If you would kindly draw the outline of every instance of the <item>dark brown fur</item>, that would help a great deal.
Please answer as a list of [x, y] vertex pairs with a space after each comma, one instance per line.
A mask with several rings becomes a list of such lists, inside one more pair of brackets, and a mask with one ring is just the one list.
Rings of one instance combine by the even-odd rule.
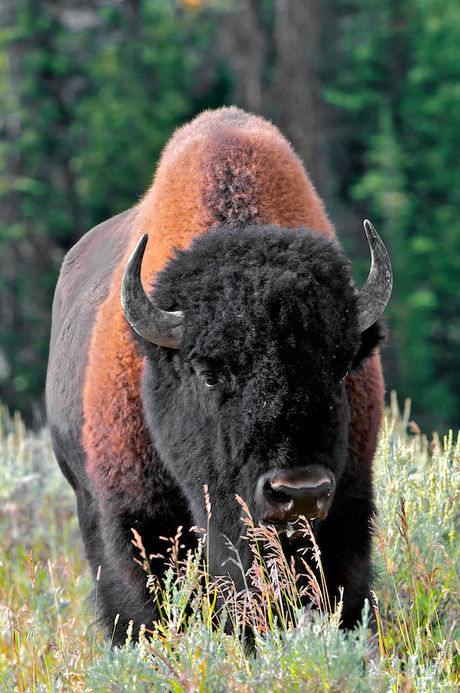
[[[149, 233], [150, 241], [143, 264], [143, 279], [150, 281], [169, 258], [173, 247], [183, 248], [189, 245], [194, 236], [224, 222], [261, 222], [290, 227], [307, 226], [331, 237], [334, 233], [323, 207], [297, 156], [276, 128], [262, 119], [232, 108], [204, 114], [177, 132], [162, 156], [153, 185], [138, 207], [135, 219], [131, 225], [119, 230], [126, 236], [126, 251], [120, 263], [114, 269], [109, 294], [99, 308], [92, 335], [83, 394], [84, 429], [83, 444], [87, 454], [87, 469], [97, 487], [110, 493], [127, 484], [136, 499], [145, 487], [142, 478], [151, 454], [139, 399], [142, 362], [123, 314], [119, 299], [122, 275], [127, 260], [141, 234]], [[362, 373], [350, 378], [353, 444], [364, 464], [369, 465], [373, 455], [382, 411], [383, 388], [379, 358], [376, 354], [366, 364]], [[244, 181], [235, 199], [228, 180]], [[371, 436], [368, 425], [362, 426], [363, 419], [371, 423]], [[355, 391], [359, 394], [355, 404], [353, 400]]]
[[[106, 562], [102, 561], [106, 574], [124, 531], [129, 544], [129, 517], [142, 513], [152, 517], [160, 510], [167, 519], [171, 500], [165, 492], [171, 483], [150, 440], [141, 401], [144, 358], [121, 309], [120, 290], [124, 267], [140, 236], [147, 231], [149, 239], [141, 273], [146, 289], [170, 259], [174, 248], [187, 249], [195, 238], [220, 225], [236, 226], [260, 223], [292, 228], [305, 226], [332, 240], [334, 230], [300, 160], [277, 128], [266, 121], [231, 107], [212, 112], [207, 112], [176, 132], [164, 151], [152, 185], [138, 206], [108, 221], [87, 234], [67, 256], [56, 291], [47, 386], [48, 415], [58, 462], [76, 491], [83, 535], [101, 531], [101, 541], [106, 543]], [[359, 371], [348, 376], [347, 383], [351, 420], [349, 431], [350, 460], [342, 479], [342, 513], [353, 513], [353, 507], [347, 507], [347, 494], [372, 500], [372, 464], [383, 407], [383, 380], [377, 351], [366, 360]], [[126, 548], [126, 570], [132, 582], [143, 580]], [[362, 561], [368, 565], [370, 550], [369, 536], [364, 537]], [[98, 558], [94, 546], [87, 549], [94, 573]], [[110, 528], [125, 513], [124, 530]], [[117, 613], [117, 605], [107, 603], [106, 613]], [[357, 567], [350, 575], [350, 586], [360, 571]], [[334, 558], [325, 552], [324, 561], [333, 564]], [[99, 515], [104, 518], [99, 529], [95, 529]], [[180, 497], [176, 516], [182, 513]], [[137, 620], [146, 617], [141, 608]]]

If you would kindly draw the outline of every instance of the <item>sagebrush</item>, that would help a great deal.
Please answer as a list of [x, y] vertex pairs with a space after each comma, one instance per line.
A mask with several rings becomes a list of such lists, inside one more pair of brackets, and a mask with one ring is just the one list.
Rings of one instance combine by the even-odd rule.
[[[3, 409], [1, 417], [0, 462], [1, 548], [0, 586], [0, 691], [251, 691], [421, 692], [452, 693], [460, 687], [460, 444], [452, 434], [443, 441], [426, 439], [409, 420], [409, 408], [400, 416], [395, 398], [382, 432], [375, 460], [375, 488], [376, 494], [374, 603], [366, 606], [362, 626], [350, 634], [339, 630], [340, 604], [328, 616], [326, 585], [312, 576], [310, 594], [314, 609], [300, 609], [295, 573], [284, 560], [274, 533], [253, 526], [247, 515], [255, 563], [246, 578], [247, 593], [235, 596], [232, 584], [211, 582], [200, 554], [189, 555], [184, 565], [176, 561], [180, 532], [170, 540], [170, 566], [164, 584], [151, 583], [152, 594], [161, 604], [162, 619], [148, 639], [141, 636], [138, 644], [115, 650], [101, 640], [95, 619], [96, 604], [85, 601], [91, 585], [79, 537], [72, 492], [55, 464], [46, 428], [39, 434], [27, 433], [19, 417], [11, 420]], [[234, 622], [234, 634], [225, 633], [223, 613]], [[148, 580], [148, 560], [139, 544], [139, 560], [144, 560]]]

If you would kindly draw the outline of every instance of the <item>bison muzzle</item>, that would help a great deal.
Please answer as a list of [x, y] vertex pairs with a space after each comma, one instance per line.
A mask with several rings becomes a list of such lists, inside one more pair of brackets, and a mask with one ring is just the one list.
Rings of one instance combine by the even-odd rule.
[[257, 500], [264, 509], [262, 519], [264, 523], [272, 523], [280, 530], [284, 529], [284, 525], [297, 521], [300, 515], [312, 520], [319, 518], [326, 518], [335, 488], [335, 481], [332, 473], [323, 467], [316, 465], [312, 465], [303, 468], [271, 471], [264, 474], [258, 479], [256, 492]]

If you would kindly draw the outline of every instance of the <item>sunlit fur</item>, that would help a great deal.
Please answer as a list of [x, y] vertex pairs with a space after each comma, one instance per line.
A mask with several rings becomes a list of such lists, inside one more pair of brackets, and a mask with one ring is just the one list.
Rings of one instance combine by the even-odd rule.
[[[70, 251], [64, 263], [55, 296], [47, 388], [48, 415], [57, 459], [76, 492], [80, 525], [94, 577], [102, 566], [98, 586], [101, 620], [111, 634], [116, 614], [120, 615], [114, 642], [122, 642], [128, 621], [150, 623], [157, 615], [145, 589], [145, 574], [135, 560], [131, 526], [140, 533], [149, 554], [162, 553], [166, 545], [159, 537], [173, 535], [180, 524], [186, 528], [206, 521], [202, 483], [209, 483], [212, 512], [213, 570], [221, 570], [226, 551], [221, 532], [238, 542], [241, 530], [234, 494], [238, 491], [257, 516], [250, 497], [254, 483], [264, 467], [309, 464], [311, 459], [330, 460], [339, 480], [332, 510], [317, 532], [332, 598], [344, 586], [344, 624], [351, 627], [358, 617], [369, 588], [370, 560], [369, 519], [372, 513], [372, 462], [382, 410], [383, 387], [379, 358], [374, 350], [383, 335], [377, 324], [360, 336], [357, 331], [356, 302], [349, 268], [321, 202], [291, 146], [272, 124], [234, 108], [205, 113], [176, 132], [163, 153], [151, 188], [137, 206], [92, 230]], [[164, 310], [184, 309], [186, 320], [183, 346], [178, 351], [147, 344], [133, 335], [120, 306], [120, 287], [124, 267], [141, 233], [150, 234], [142, 269], [143, 283]], [[218, 401], [199, 389], [193, 360], [207, 358], [222, 370], [224, 386]], [[151, 568], [161, 575], [163, 560], [152, 559]], [[340, 381], [349, 369], [345, 387]]]

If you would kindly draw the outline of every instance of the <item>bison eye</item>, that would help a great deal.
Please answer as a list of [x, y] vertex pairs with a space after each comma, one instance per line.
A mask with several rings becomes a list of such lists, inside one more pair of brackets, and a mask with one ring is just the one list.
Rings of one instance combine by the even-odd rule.
[[214, 390], [222, 384], [224, 380], [223, 376], [218, 371], [217, 367], [210, 361], [203, 358], [194, 358], [191, 364], [197, 377], [198, 377], [208, 390]]
[[205, 372], [201, 374], [201, 376], [206, 387], [206, 388], [211, 390], [214, 389], [218, 386], [219, 382], [219, 377], [216, 373], [212, 372]]

